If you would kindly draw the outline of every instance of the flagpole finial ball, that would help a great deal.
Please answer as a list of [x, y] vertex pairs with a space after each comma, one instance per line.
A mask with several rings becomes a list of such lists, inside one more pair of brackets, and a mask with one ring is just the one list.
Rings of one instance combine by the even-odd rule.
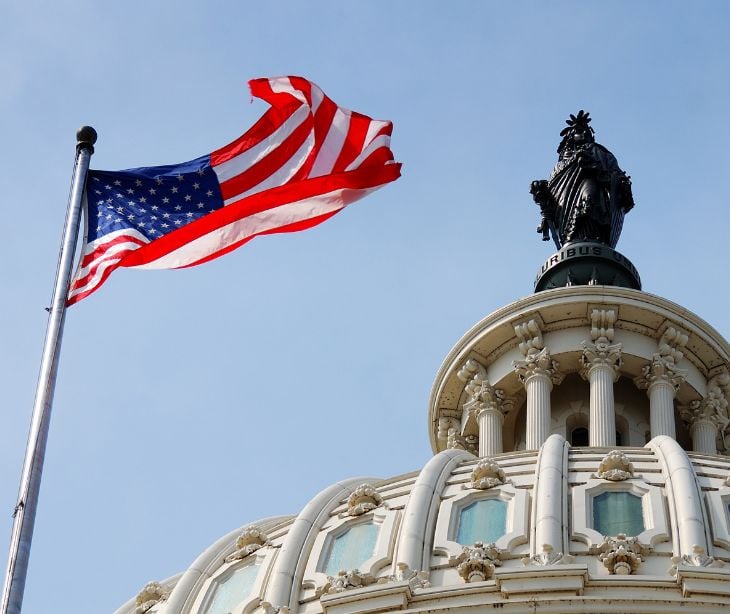
[[78, 129], [76, 134], [77, 140], [77, 149], [82, 148], [89, 148], [93, 151], [93, 147], [97, 139], [97, 132], [92, 126], [83, 126]]

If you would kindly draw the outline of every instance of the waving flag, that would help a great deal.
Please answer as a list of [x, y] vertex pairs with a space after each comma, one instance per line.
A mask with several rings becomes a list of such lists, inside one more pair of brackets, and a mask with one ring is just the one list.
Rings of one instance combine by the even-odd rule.
[[272, 106], [243, 136], [215, 152], [181, 164], [111, 172], [89, 170], [86, 191], [86, 227], [80, 262], [67, 302], [72, 305], [97, 290], [116, 268], [180, 268], [200, 264], [229, 252], [258, 235], [298, 231], [320, 224], [349, 204], [399, 177], [401, 164], [394, 162], [389, 145], [392, 125], [337, 106], [316, 85], [298, 76], [250, 80], [251, 93]]

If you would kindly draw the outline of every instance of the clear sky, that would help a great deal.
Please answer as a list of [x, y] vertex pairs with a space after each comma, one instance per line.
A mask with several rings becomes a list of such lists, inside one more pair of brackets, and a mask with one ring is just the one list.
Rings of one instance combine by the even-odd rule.
[[111, 613], [147, 582], [177, 573], [222, 534], [263, 517], [298, 512], [322, 487], [357, 475], [387, 477], [419, 469], [428, 460], [427, 399], [439, 363], [464, 332], [488, 313], [531, 292], [533, 276], [552, 248], [535, 233], [539, 213], [528, 192], [530, 180], [549, 176], [567, 114], [590, 110], [598, 141], [609, 148], [632, 178], [636, 207], [627, 217], [619, 249], [638, 267], [646, 290], [686, 306], [728, 336], [728, 169], [730, 165], [730, 5], [726, 2], [309, 2], [8, 0], [0, 18], [0, 191], [3, 212], [0, 385], [3, 395], [0, 441], [0, 560], [3, 569], [35, 386], [71, 172], [76, 128], [91, 123], [100, 135], [91, 166], [108, 170], [179, 162], [210, 152], [241, 134], [267, 107], [251, 100], [245, 83], [252, 77], [298, 74], [314, 80], [340, 105], [395, 123], [392, 145], [404, 177], [308, 232], [261, 238], [217, 261], [186, 271], [117, 271], [99, 292], [69, 310], [25, 601], [25, 612]]

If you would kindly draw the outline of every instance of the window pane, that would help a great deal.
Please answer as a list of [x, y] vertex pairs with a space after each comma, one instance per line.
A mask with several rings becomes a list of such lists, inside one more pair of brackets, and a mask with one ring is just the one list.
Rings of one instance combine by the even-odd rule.
[[473, 503], [462, 510], [460, 515], [456, 542], [465, 545], [471, 545], [478, 541], [485, 543], [490, 543], [494, 542], [506, 533], [506, 518], [507, 502], [497, 499], [488, 499]]
[[358, 569], [368, 559], [372, 557], [380, 528], [371, 522], [354, 525], [344, 533], [335, 538], [328, 557], [324, 572], [330, 575], [335, 575], [341, 570], [350, 570]]
[[603, 535], [612, 536], [623, 533], [629, 536], [636, 536], [645, 530], [641, 498], [636, 495], [626, 492], [605, 492], [593, 498], [593, 515], [594, 529]]
[[247, 597], [249, 596], [259, 569], [259, 565], [253, 564], [249, 564], [236, 570], [216, 586], [213, 598], [206, 610], [206, 614], [228, 614]]

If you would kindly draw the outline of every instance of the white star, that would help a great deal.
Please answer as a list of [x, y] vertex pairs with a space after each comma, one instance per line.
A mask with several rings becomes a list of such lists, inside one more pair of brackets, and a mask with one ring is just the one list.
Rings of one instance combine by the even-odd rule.
[[137, 179], [135, 182], [135, 184], [137, 187], [141, 187], [142, 185], [142, 184], [141, 180]]
[[121, 218], [117, 218], [113, 221], [116, 223], [121, 223], [122, 221], [122, 219]]
[[208, 190], [206, 193], [207, 196], [210, 197], [213, 195], [213, 191], [212, 190]]
[[94, 191], [97, 195], [101, 195], [103, 193], [99, 190], [94, 190]]
[[137, 225], [141, 228], [144, 228], [146, 224], [144, 223], [146, 222], [141, 222]]
[[104, 215], [105, 214], [101, 211], [98, 211], [97, 213], [97, 217], [100, 217]]
[[180, 219], [174, 221], [175, 224], [178, 225], [182, 224], [182, 220], [178, 220]]
[[174, 185], [171, 189], [171, 192], [174, 194], [178, 192], [178, 188], [175, 186]]
[[168, 228], [169, 226], [169, 224], [164, 223], [160, 225], [162, 226], [160, 227], [164, 228]]
[[140, 197], [139, 201], [142, 203], [146, 203], [147, 201], [146, 197]]
[[97, 177], [92, 177], [92, 180], [99, 182], [101, 180]]
[[197, 207], [200, 209], [204, 208], [204, 204], [201, 202], [199, 203], [197, 203]]
[[183, 181], [184, 180], [184, 176], [182, 174], [178, 174], [177, 177], [177, 178], [179, 181]]
[[135, 218], [135, 215], [131, 214], [127, 216], [127, 218], [130, 222], [131, 221]]
[[197, 172], [199, 176], [203, 176], [205, 172], [205, 170], [203, 169], [199, 169]]
[[111, 190], [112, 188], [112, 186], [107, 184], [103, 187], [107, 190]]
[[180, 211], [182, 208], [182, 206], [180, 205], [176, 205], [175, 208], [176, 211]]
[[141, 209], [140, 207], [139, 211], [142, 215], [143, 214], [147, 212], [146, 209], [142, 208]]
[[150, 188], [149, 190], [149, 194], [151, 195], [155, 195], [156, 194], [156, 190], [154, 188]]
[[134, 190], [131, 188], [129, 188], [126, 190], [128, 194], [132, 195], [134, 194]]
[[135, 202], [134, 201], [130, 201], [127, 203], [131, 206], [134, 206], [135, 204]]
[[148, 233], [151, 235], [156, 234], [158, 231], [153, 228], [152, 228], [148, 230]]
[[111, 204], [113, 201], [113, 199], [111, 198], [109, 198], [105, 201], [109, 204]]
[[119, 193], [118, 192], [115, 196], [120, 199], [123, 199], [124, 197], [124, 195]]
[[156, 220], [158, 219], [157, 216], [153, 216], [155, 215], [151, 216], [151, 220]]
[[150, 208], [154, 211], [158, 210], [159, 207], [155, 205], [154, 205]]
[[116, 180], [113, 182], [115, 186], [121, 186], [121, 182], [120, 180]]
[[192, 218], [194, 214], [192, 212], [188, 212], [187, 214], [186, 212], [186, 215], [188, 218]]
[[166, 204], [167, 203], [169, 203], [169, 198], [167, 197], [163, 197], [162, 202]]
[[157, 185], [161, 185], [163, 184], [163, 180], [159, 177], [155, 178]]
[[184, 198], [185, 201], [188, 202], [192, 200], [192, 197], [190, 195], [186, 195]]
[[99, 200], [101, 201], [97, 201], [97, 205], [101, 206], [102, 205], [107, 201], [103, 200]]
[[163, 214], [163, 218], [169, 219], [167, 218], [169, 218], [171, 214], [166, 212], [164, 213]]
[[193, 188], [195, 189], [199, 189], [200, 185], [200, 184], [196, 182], [193, 184]]
[[116, 208], [116, 211], [121, 214], [122, 213], [124, 212], [123, 206], [122, 208], [121, 206]]
[[107, 220], [109, 220], [113, 217], [112, 216], [111, 214], [107, 214], [106, 217]]

